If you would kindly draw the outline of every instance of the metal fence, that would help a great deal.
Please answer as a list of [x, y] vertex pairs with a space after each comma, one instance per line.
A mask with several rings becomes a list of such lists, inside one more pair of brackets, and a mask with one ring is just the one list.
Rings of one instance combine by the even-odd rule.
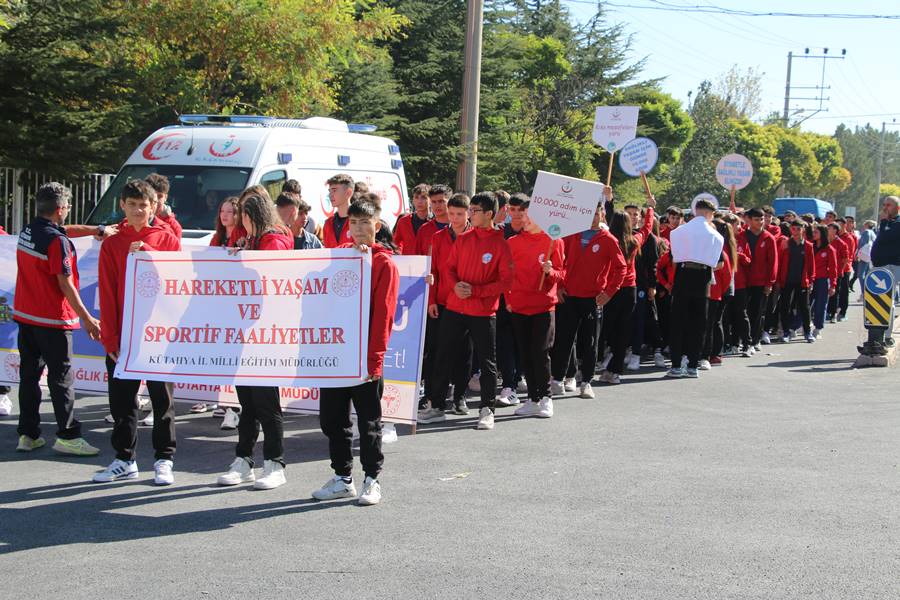
[[4, 167], [0, 167], [0, 224], [9, 233], [18, 233], [22, 226], [34, 217], [34, 197], [38, 188], [48, 181], [59, 181], [72, 190], [72, 206], [68, 220], [69, 223], [83, 223], [115, 176], [110, 174], [88, 174], [76, 180], [61, 180], [33, 171]]

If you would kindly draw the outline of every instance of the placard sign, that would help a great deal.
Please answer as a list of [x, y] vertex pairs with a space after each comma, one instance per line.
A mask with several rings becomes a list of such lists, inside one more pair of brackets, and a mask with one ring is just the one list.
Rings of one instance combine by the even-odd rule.
[[620, 150], [624, 145], [636, 137], [639, 107], [635, 106], [602, 106], [596, 108], [593, 132], [593, 140], [608, 151], [613, 152]]
[[717, 164], [716, 171], [716, 180], [727, 190], [742, 189], [750, 183], [753, 175], [753, 168], [749, 159], [742, 155], [738, 154], [729, 154], [720, 159]]
[[656, 164], [659, 154], [658, 148], [655, 142], [648, 138], [642, 137], [633, 139], [622, 148], [619, 154], [619, 164], [621, 169], [630, 176], [637, 177], [650, 172]]
[[701, 200], [705, 200], [709, 202], [717, 209], [719, 208], [719, 203], [717, 198], [712, 194], [704, 192], [697, 195], [693, 198], [691, 205], [691, 211], [695, 213], [695, 209], [697, 202]]
[[568, 235], [586, 230], [590, 228], [597, 205], [603, 196], [604, 185], [600, 183], [569, 177], [542, 171], [538, 172], [528, 211], [528, 217], [542, 228], [551, 239], [558, 239]]

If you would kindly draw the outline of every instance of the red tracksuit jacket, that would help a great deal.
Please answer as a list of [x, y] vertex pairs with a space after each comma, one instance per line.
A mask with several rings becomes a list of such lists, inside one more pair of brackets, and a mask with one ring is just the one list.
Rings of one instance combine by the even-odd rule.
[[617, 240], [607, 229], [600, 228], [585, 247], [581, 247], [581, 233], [571, 235], [564, 238], [565, 277], [563, 287], [566, 293], [575, 297], [595, 297], [604, 291], [610, 298], [621, 288], [627, 270], [627, 266]]
[[564, 267], [563, 243], [560, 239], [552, 241], [552, 249], [548, 258], [552, 264], [551, 271], [543, 279], [543, 286], [539, 287], [543, 270], [542, 264], [547, 259], [547, 253], [551, 246], [551, 239], [545, 232], [531, 233], [523, 231], [507, 240], [512, 258], [514, 274], [511, 288], [505, 294], [506, 306], [511, 312], [524, 315], [533, 315], [553, 311], [558, 301], [557, 285], [563, 281], [565, 276]]
[[777, 243], [774, 237], [763, 228], [757, 241], [755, 252], [750, 252], [746, 229], [737, 235], [737, 245], [739, 253], [748, 254], [752, 256], [749, 266], [739, 259], [738, 277], [736, 277], [736, 289], [742, 289], [748, 287], [759, 287], [774, 286], [777, 280], [778, 268], [778, 260]]
[[837, 260], [837, 270], [839, 276], [846, 272], [847, 272], [847, 266], [849, 263], [849, 250], [847, 244], [838, 235], [829, 245], [835, 249]]
[[714, 280], [709, 289], [708, 296], [709, 300], [721, 301], [723, 296], [730, 289], [732, 278], [731, 261], [727, 252], [723, 251], [722, 258], [724, 265], [713, 272]]
[[493, 316], [498, 308], [501, 294], [510, 288], [513, 277], [513, 266], [509, 248], [500, 229], [491, 229], [475, 228], [458, 237], [448, 257], [447, 279], [451, 290], [461, 281], [472, 285], [472, 295], [465, 299], [459, 298], [455, 292], [449, 293], [446, 308], [455, 312], [471, 316]]
[[674, 285], [674, 266], [672, 262], [672, 258], [671, 251], [667, 251], [661, 255], [657, 263], [657, 281], [664, 287], [666, 291], [670, 293]]
[[449, 295], [453, 293], [452, 286], [450, 285], [447, 271], [450, 252], [458, 236], [452, 232], [451, 227], [447, 227], [434, 235], [431, 239], [431, 271], [434, 281], [429, 290], [429, 305], [434, 304], [446, 306]]
[[262, 251], [271, 250], [293, 250], [293, 239], [290, 235], [280, 232], [268, 231], [258, 238], [248, 238], [246, 250], [258, 250]]
[[180, 242], [167, 226], [156, 222], [137, 231], [127, 223], [121, 226], [117, 234], [106, 239], [102, 243], [98, 262], [100, 314], [101, 326], [101, 341], [107, 353], [119, 352], [124, 306], [126, 263], [131, 243], [142, 240], [144, 244], [142, 250], [149, 251], [177, 251], [181, 249]]
[[[398, 269], [391, 258], [392, 251], [376, 243], [370, 247], [372, 254], [372, 274], [370, 296], [370, 315], [367, 360], [368, 374], [374, 378], [382, 377], [384, 358], [393, 326], [399, 291], [400, 277]], [[351, 248], [354, 244], [342, 244], [339, 248]]]
[[[644, 221], [639, 231], [634, 233], [634, 238], [636, 242], [636, 248], [639, 249], [643, 246], [644, 242], [650, 234], [652, 230], [652, 225], [654, 218], [653, 208], [647, 207], [645, 211]], [[635, 260], [637, 256], [637, 249], [627, 261], [627, 271], [621, 286], [623, 288], [636, 286], [636, 281]]]
[[[816, 269], [813, 245], [811, 242], [804, 240], [804, 261], [800, 283], [801, 288], [810, 288], [816, 277]], [[778, 265], [779, 263], [778, 285], [783, 288], [786, 283], [789, 268], [790, 250], [790, 244], [794, 243], [792, 238], [788, 238], [787, 244], [784, 244], [780, 250]]]
[[334, 220], [334, 215], [327, 218], [323, 226], [323, 238], [322, 243], [325, 248], [335, 248], [344, 244], [348, 244], [352, 245], [353, 240], [350, 234], [349, 217], [345, 220], [342, 228], [338, 236], [335, 231]]
[[858, 246], [858, 240], [852, 233], [844, 233], [839, 236], [847, 247], [848, 259], [844, 269], [844, 273], [852, 273], [852, 263], [855, 259]]
[[825, 278], [829, 279], [829, 288], [836, 289], [837, 284], [838, 268], [837, 253], [835, 249], [831, 244], [823, 248], [815, 251], [815, 279]]
[[[416, 235], [415, 250], [414, 254], [419, 255], [429, 255], [431, 247], [432, 237], [440, 230], [437, 225], [436, 221], [433, 219], [420, 227], [418, 232]], [[449, 227], [449, 222], [444, 228]]]
[[181, 225], [178, 221], [174, 213], [170, 215], [156, 215], [156, 218], [162, 221], [168, 225], [178, 240], [182, 239], [182, 232], [183, 230]]
[[[394, 238], [394, 243], [400, 251], [401, 255], [417, 255], [417, 233], [413, 226], [413, 214], [402, 215], [398, 220], [393, 234]], [[428, 222], [427, 221], [418, 227], [420, 231]]]

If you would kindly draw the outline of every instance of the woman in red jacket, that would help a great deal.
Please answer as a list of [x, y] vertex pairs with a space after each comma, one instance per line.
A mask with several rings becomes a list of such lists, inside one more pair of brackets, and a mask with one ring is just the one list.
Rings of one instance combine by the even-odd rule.
[[610, 232], [617, 240], [627, 265], [626, 275], [620, 288], [604, 308], [603, 323], [604, 339], [611, 347], [612, 355], [607, 367], [600, 375], [600, 381], [611, 384], [618, 384], [623, 371], [626, 349], [631, 339], [633, 313], [636, 300], [636, 281], [635, 260], [645, 240], [651, 232], [654, 216], [655, 198], [648, 196], [642, 228], [637, 232], [633, 232], [631, 219], [627, 213], [620, 211], [615, 212], [610, 222]]
[[[283, 450], [283, 420], [278, 387], [246, 386], [235, 386], [242, 411], [238, 429], [239, 438], [236, 450], [236, 457], [227, 472], [218, 478], [219, 485], [229, 486], [253, 481], [255, 489], [272, 489], [285, 484]], [[253, 190], [243, 194], [240, 200], [240, 212], [243, 226], [247, 233], [245, 250], [293, 250], [293, 239], [288, 230], [280, 223], [275, 206], [266, 192]], [[261, 426], [264, 436], [264, 468], [262, 477], [256, 479], [253, 469], [253, 451], [258, 435], [257, 422]]]
[[239, 198], [235, 196], [229, 196], [220, 205], [215, 224], [215, 231], [209, 245], [212, 247], [234, 247], [239, 239], [247, 235], [242, 225], [239, 221], [241, 217], [239, 213]]
[[782, 330], [782, 342], [788, 343], [792, 336], [793, 309], [796, 308], [800, 315], [806, 341], [810, 343], [815, 341], [810, 329], [809, 291], [815, 277], [815, 263], [813, 245], [804, 237], [804, 223], [796, 221], [790, 225], [791, 237], [780, 249], [778, 282], [780, 290], [779, 304]]
[[838, 268], [837, 253], [835, 249], [830, 243], [827, 226], [822, 225], [811, 225], [808, 234], [812, 237], [814, 248], [815, 278], [813, 283], [811, 305], [812, 303], [813, 337], [818, 339], [824, 326], [829, 298], [834, 296], [837, 288]]

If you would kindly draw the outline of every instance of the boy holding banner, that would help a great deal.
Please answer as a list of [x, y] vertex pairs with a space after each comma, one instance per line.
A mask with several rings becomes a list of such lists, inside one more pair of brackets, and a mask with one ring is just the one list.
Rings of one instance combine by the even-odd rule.
[[[108, 390], [110, 409], [114, 420], [111, 440], [117, 458], [104, 470], [94, 475], [94, 482], [110, 482], [137, 478], [139, 473], [135, 460], [135, 448], [137, 439], [138, 402], [137, 395], [141, 380], [124, 380], [113, 377], [119, 354], [125, 291], [126, 261], [129, 253], [139, 251], [180, 251], [180, 243], [170, 229], [156, 220], [151, 224], [156, 197], [154, 189], [145, 181], [133, 180], [125, 184], [120, 197], [120, 207], [127, 216], [117, 235], [106, 240], [101, 247], [99, 259], [99, 295], [101, 318], [101, 341], [107, 354]], [[175, 448], [174, 402], [170, 391], [164, 383], [147, 381], [154, 413], [153, 444], [156, 452], [155, 481], [156, 485], [168, 485], [174, 482], [172, 471]]]
[[564, 279], [563, 262], [563, 240], [553, 240], [535, 223], [528, 218], [527, 212], [530, 201], [517, 193], [515, 197], [522, 212], [523, 231], [508, 240], [513, 266], [514, 277], [511, 288], [504, 294], [519, 355], [519, 361], [524, 370], [529, 399], [515, 411], [516, 415], [549, 418], [553, 416], [553, 404], [550, 395], [551, 362], [550, 355], [555, 333], [555, 306], [557, 302], [557, 285]]
[[311, 495], [318, 500], [329, 500], [356, 496], [356, 490], [352, 480], [353, 455], [351, 447], [352, 441], [351, 402], [357, 414], [360, 437], [360, 457], [366, 477], [358, 501], [360, 505], [374, 505], [379, 503], [382, 497], [380, 485], [377, 479], [383, 466], [381, 408], [384, 356], [393, 326], [399, 290], [400, 274], [391, 257], [391, 251], [375, 242], [375, 236], [382, 226], [379, 205], [365, 200], [359, 200], [352, 203], [348, 209], [349, 229], [353, 242], [339, 246], [345, 248], [353, 247], [363, 252], [372, 252], [372, 273], [367, 360], [368, 376], [364, 382], [351, 387], [320, 388], [320, 427], [329, 440], [329, 450], [334, 476]]

